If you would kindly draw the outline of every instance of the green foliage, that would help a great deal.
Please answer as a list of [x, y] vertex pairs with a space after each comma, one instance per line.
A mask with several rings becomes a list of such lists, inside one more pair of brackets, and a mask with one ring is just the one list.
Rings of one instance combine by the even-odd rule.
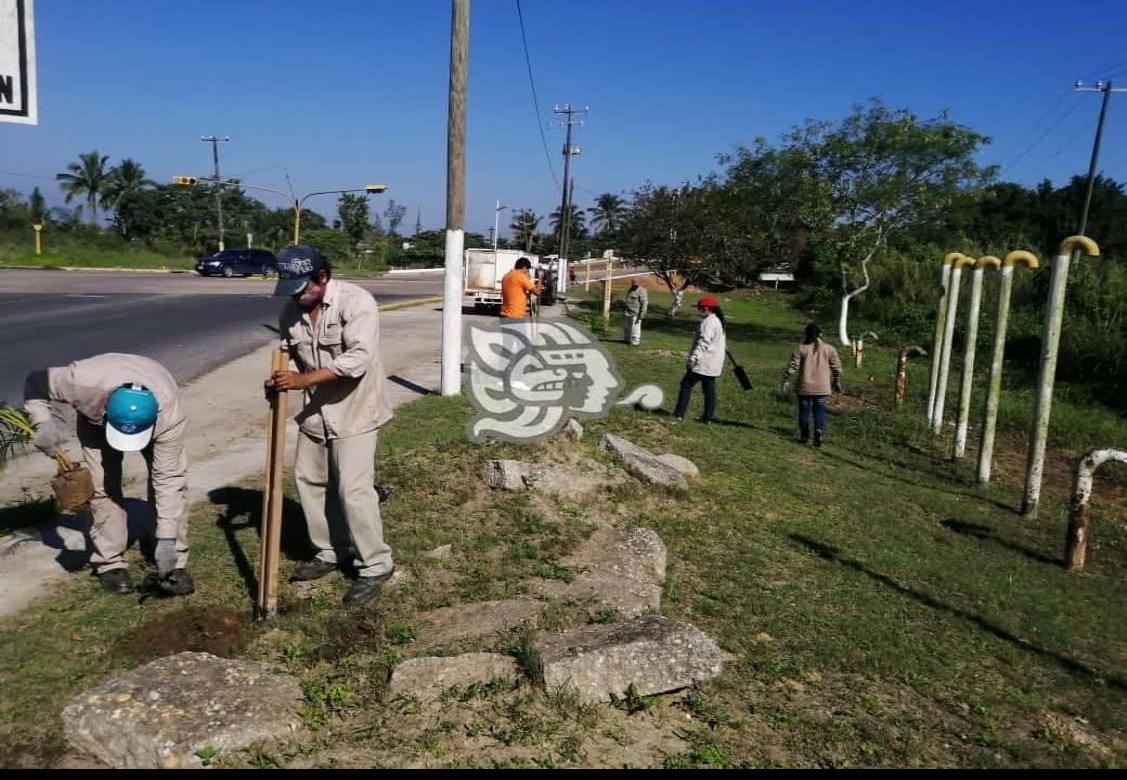
[[352, 240], [353, 244], [362, 240], [371, 228], [369, 213], [369, 204], [366, 196], [348, 193], [342, 193], [338, 201], [338, 214], [342, 229]]
[[612, 692], [610, 696], [610, 702], [612, 706], [631, 715], [646, 711], [654, 707], [657, 703], [657, 698], [652, 696], [644, 696], [639, 693], [634, 683], [632, 681], [622, 696], [618, 696]]

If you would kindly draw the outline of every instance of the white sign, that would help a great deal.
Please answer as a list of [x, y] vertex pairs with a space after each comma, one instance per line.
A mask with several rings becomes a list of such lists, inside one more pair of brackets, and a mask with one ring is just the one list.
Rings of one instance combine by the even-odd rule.
[[0, 0], [0, 122], [28, 124], [37, 124], [37, 101], [33, 9], [33, 0]]

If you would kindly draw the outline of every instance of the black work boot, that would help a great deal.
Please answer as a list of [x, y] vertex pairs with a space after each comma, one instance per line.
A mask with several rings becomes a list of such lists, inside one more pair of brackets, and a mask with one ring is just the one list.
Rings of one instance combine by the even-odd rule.
[[382, 584], [390, 579], [394, 574], [395, 570], [394, 566], [383, 574], [372, 577], [360, 577], [356, 580], [343, 598], [343, 604], [363, 604], [373, 599], [379, 594]]
[[822, 447], [823, 443], [823, 432], [820, 430], [815, 430], [813, 443], [814, 447], [818, 448]]
[[336, 564], [316, 559], [299, 564], [289, 579], [290, 582], [309, 581], [319, 579], [332, 573], [338, 569]]
[[158, 583], [161, 588], [166, 592], [172, 595], [188, 595], [194, 593], [195, 589], [193, 577], [186, 568], [176, 568], [169, 575]]
[[98, 575], [101, 586], [109, 592], [121, 595], [132, 593], [134, 588], [128, 569], [122, 568], [117, 568]]
[[802, 445], [806, 445], [810, 442], [809, 434], [808, 430], [801, 430], [800, 435], [796, 442]]

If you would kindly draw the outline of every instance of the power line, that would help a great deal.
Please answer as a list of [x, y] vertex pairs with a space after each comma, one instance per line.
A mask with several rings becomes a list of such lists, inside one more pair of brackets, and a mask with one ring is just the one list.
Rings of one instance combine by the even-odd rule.
[[1001, 169], [1000, 174], [1012, 169], [1034, 150], [1037, 146], [1075, 112], [1080, 105], [1080, 101], [1074, 101], [1070, 108], [1063, 114], [1050, 126], [1035, 139], [1030, 145], [1025, 148], [1023, 152]]
[[40, 179], [48, 181], [56, 181], [55, 177], [51, 176], [47, 176], [4, 170], [0, 170], [0, 174], [27, 178]]
[[516, 6], [521, 30], [522, 42], [531, 89], [537, 126], [545, 155], [554, 183], [559, 187], [559, 180], [554, 169], [551, 156], [549, 152], [540, 111], [527, 42], [526, 34], [520, 0], [516, 0]]

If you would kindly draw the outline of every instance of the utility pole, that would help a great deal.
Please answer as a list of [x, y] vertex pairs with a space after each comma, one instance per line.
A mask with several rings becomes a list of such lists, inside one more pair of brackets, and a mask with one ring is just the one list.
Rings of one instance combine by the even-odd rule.
[[209, 136], [201, 136], [201, 141], [211, 143], [213, 147], [214, 177], [216, 181], [215, 188], [216, 207], [217, 211], [218, 241], [218, 247], [220, 251], [225, 250], [224, 239], [224, 233], [221, 198], [221, 183], [218, 150], [218, 142], [229, 142], [230, 138], [225, 136], [221, 138], [214, 135]]
[[[1111, 79], [1105, 81], [1097, 81], [1094, 87], [1085, 87], [1081, 81], [1076, 82], [1074, 90], [1078, 92], [1102, 92], [1101, 109], [1092, 151], [1087, 179], [1087, 188], [1079, 225], [1078, 235], [1085, 236], [1090, 204], [1093, 192], [1102, 135], [1110, 97], [1113, 92], [1127, 92], [1127, 88], [1113, 89]], [[1075, 259], [1079, 258], [1079, 251]]]
[[415, 230], [415, 238], [422, 232], [421, 219], [421, 205], [417, 207], [417, 216]]
[[559, 256], [561, 260], [565, 257], [565, 244], [567, 239], [568, 209], [570, 202], [569, 189], [571, 180], [570, 175], [570, 157], [581, 153], [580, 148], [572, 146], [572, 127], [576, 125], [583, 126], [583, 119], [574, 119], [576, 115], [588, 113], [589, 108], [573, 109], [569, 103], [562, 106], [556, 105], [553, 113], [565, 115], [565, 119], [559, 121], [553, 126], [566, 128], [565, 144], [562, 151], [564, 158], [564, 166], [560, 212], [559, 243]]
[[461, 338], [462, 326], [461, 303], [463, 284], [462, 276], [464, 237], [465, 171], [465, 127], [467, 76], [469, 11], [469, 0], [452, 0], [452, 13], [448, 110], [447, 188], [444, 294], [442, 330], [441, 392], [445, 396], [461, 394]]
[[565, 258], [569, 257], [569, 252], [571, 233], [571, 221], [570, 217], [573, 206], [574, 188], [574, 179], [572, 178], [567, 188], [567, 196], [563, 213], [564, 217], [563, 228], [562, 230], [563, 234], [559, 255], [559, 264], [561, 270]]

